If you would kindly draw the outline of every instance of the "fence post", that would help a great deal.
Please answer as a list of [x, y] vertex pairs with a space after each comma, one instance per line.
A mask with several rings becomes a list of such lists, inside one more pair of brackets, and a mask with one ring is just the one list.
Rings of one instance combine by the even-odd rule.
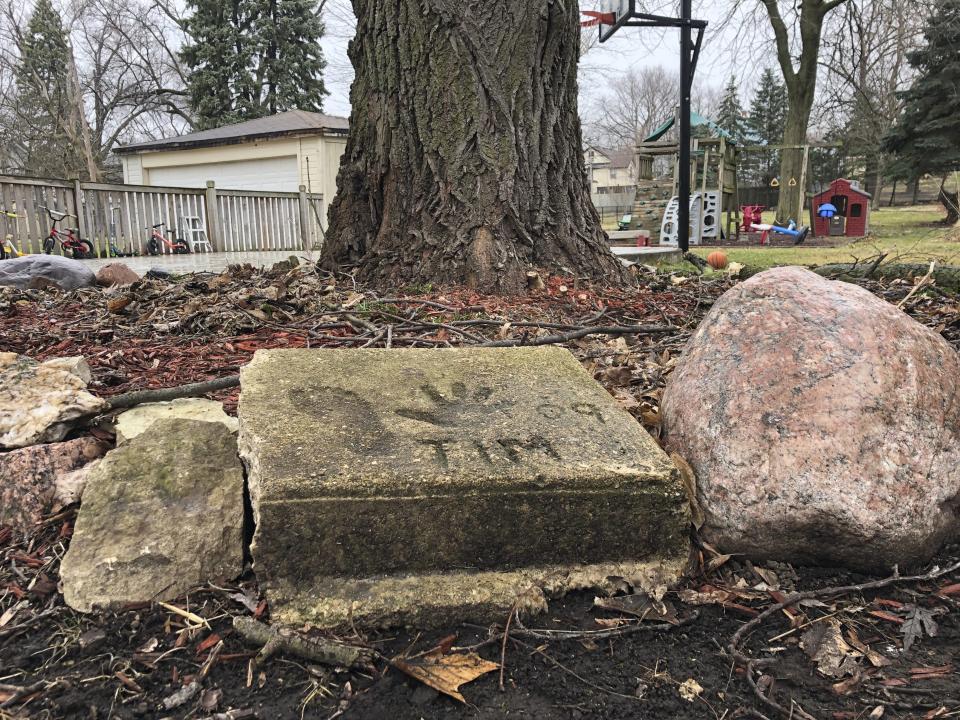
[[217, 193], [214, 180], [208, 180], [206, 184], [205, 199], [207, 232], [207, 236], [214, 251], [224, 251], [225, 249], [221, 242], [221, 232]]
[[74, 204], [77, 222], [78, 237], [89, 240], [92, 244], [92, 239], [86, 236], [86, 224], [84, 216], [82, 197], [82, 187], [80, 179], [74, 179]]
[[311, 225], [309, 219], [309, 201], [307, 195], [307, 189], [305, 185], [300, 185], [298, 189], [299, 193], [298, 202], [300, 229], [301, 240], [309, 261], [313, 262], [311, 234]]

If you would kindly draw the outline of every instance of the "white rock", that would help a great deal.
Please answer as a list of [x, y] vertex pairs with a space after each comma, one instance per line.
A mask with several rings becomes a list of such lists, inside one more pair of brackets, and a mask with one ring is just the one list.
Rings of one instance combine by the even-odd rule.
[[238, 420], [226, 414], [221, 403], [207, 399], [196, 398], [192, 399], [180, 399], [169, 402], [151, 403], [138, 406], [118, 416], [116, 422], [117, 444], [125, 443], [147, 431], [156, 421], [166, 419], [195, 420], [220, 423], [233, 433], [238, 432]]
[[41, 364], [15, 353], [0, 353], [0, 449], [14, 449], [42, 443], [57, 442], [63, 439], [77, 421], [91, 417], [107, 408], [109, 404], [86, 391], [86, 379], [91, 373], [82, 358], [55, 359]]

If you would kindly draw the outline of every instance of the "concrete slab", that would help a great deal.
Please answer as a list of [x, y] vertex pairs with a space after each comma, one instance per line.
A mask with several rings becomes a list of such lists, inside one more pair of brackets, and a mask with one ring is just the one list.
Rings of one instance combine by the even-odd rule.
[[627, 242], [635, 244], [638, 237], [644, 237], [650, 239], [652, 236], [649, 230], [643, 229], [633, 229], [635, 230], [619, 231], [608, 231], [608, 237], [613, 242], [622, 243]]
[[676, 469], [640, 425], [599, 386], [568, 351], [558, 348], [533, 349], [260, 351], [242, 373], [239, 447], [246, 464], [257, 529], [253, 549], [255, 568], [274, 615], [284, 622], [310, 622], [331, 628], [352, 620], [366, 624], [431, 623], [431, 618], [487, 619], [501, 615], [520, 596], [535, 610], [547, 594], [601, 581], [622, 570], [642, 586], [663, 587], [679, 572], [687, 553], [688, 507]]

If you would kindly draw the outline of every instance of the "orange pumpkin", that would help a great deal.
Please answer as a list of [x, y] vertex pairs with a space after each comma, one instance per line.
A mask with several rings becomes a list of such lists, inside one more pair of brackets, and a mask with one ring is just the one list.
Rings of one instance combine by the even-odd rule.
[[719, 251], [717, 251], [710, 254], [707, 258], [707, 263], [715, 270], [722, 270], [727, 268], [730, 263], [726, 254]]

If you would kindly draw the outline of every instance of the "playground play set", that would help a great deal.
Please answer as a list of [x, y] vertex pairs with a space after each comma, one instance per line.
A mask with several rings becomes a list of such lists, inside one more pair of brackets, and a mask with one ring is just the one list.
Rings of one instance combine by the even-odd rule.
[[[691, 110], [691, 89], [707, 23], [692, 18], [692, 0], [681, 0], [679, 17], [660, 16], [638, 10], [636, 0], [606, 0], [597, 11], [585, 11], [584, 27], [598, 26], [601, 44], [610, 39], [622, 28], [679, 28], [681, 37], [680, 107], [677, 115], [640, 143], [638, 150], [639, 179], [652, 180], [655, 157], [667, 155], [673, 158], [673, 194], [663, 215], [659, 244], [678, 247], [685, 252], [692, 245], [751, 244], [801, 244], [809, 238], [863, 237], [869, 228], [870, 197], [843, 178], [832, 183], [829, 190], [813, 197], [810, 204], [811, 226], [800, 226], [793, 218], [786, 226], [762, 223], [763, 206], [740, 206], [737, 172], [739, 152], [735, 139], [714, 123]], [[643, 202], [638, 193], [634, 215], [623, 217], [619, 224], [621, 231], [633, 229], [634, 218], [640, 219]], [[811, 145], [800, 147], [804, 152], [803, 172], [800, 179], [791, 178], [788, 184], [805, 186]], [[678, 140], [664, 142], [663, 138], [676, 124]], [[698, 138], [693, 137], [693, 128], [705, 128]], [[804, 214], [802, 195], [797, 218]], [[648, 242], [638, 235], [637, 244]]]

